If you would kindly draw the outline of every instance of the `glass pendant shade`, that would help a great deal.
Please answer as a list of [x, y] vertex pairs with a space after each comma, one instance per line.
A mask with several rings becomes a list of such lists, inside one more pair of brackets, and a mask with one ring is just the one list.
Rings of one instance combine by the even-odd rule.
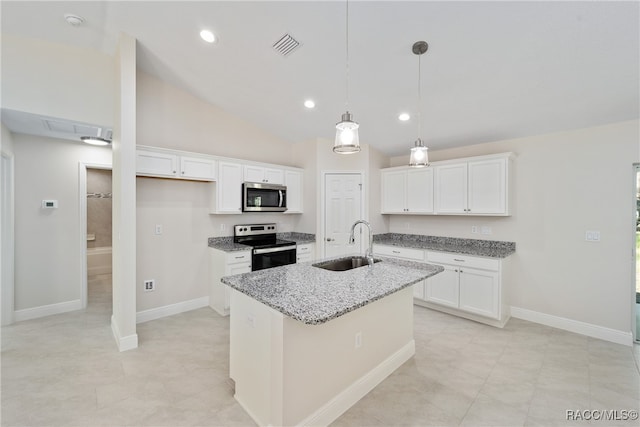
[[410, 167], [424, 167], [429, 166], [428, 153], [428, 148], [424, 146], [420, 138], [415, 142], [415, 146], [411, 150], [409, 164]]
[[346, 154], [356, 153], [360, 151], [359, 137], [358, 133], [359, 123], [352, 121], [352, 116], [348, 111], [342, 115], [342, 121], [336, 124], [336, 135], [333, 150], [335, 153]]

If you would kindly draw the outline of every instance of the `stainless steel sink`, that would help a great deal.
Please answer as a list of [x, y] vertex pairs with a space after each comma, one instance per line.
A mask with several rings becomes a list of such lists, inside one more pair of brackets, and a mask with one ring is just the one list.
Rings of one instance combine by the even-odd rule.
[[[326, 270], [335, 271], [345, 271], [364, 266], [368, 266], [367, 258], [362, 256], [354, 256], [352, 257], [344, 258], [312, 264], [315, 267], [321, 268]], [[380, 259], [374, 259], [374, 263], [380, 262]]]

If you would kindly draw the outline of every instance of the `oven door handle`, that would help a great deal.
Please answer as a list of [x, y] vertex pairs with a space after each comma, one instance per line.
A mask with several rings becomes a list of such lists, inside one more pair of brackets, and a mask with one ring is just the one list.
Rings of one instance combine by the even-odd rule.
[[280, 252], [290, 250], [295, 250], [297, 246], [295, 245], [290, 245], [292, 246], [287, 246], [271, 248], [259, 249], [254, 249], [253, 252], [254, 255], [265, 254], [269, 253]]

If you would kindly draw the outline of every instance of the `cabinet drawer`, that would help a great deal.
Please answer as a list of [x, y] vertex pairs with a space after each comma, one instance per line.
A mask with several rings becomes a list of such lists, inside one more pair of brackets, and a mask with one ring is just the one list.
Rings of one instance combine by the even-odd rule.
[[304, 244], [302, 245], [297, 245], [297, 254], [307, 254], [311, 252], [312, 250], [312, 249], [311, 245]]
[[251, 252], [249, 251], [237, 251], [229, 253], [226, 256], [226, 263], [229, 264], [233, 264], [245, 262], [251, 262]]
[[393, 257], [399, 258], [403, 258], [418, 261], [424, 261], [425, 257], [425, 254], [423, 250], [417, 249], [408, 248], [392, 246], [374, 245], [374, 253], [376, 254]]
[[449, 264], [452, 265], [464, 266], [493, 271], [499, 271], [500, 263], [499, 259], [492, 259], [451, 253], [435, 252], [428, 251], [427, 254], [427, 258], [428, 262]]

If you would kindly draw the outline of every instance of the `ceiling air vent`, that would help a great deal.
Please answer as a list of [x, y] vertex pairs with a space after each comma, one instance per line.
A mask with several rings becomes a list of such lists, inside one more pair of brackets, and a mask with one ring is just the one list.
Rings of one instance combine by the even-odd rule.
[[273, 47], [277, 52], [286, 57], [288, 55], [301, 45], [300, 43], [288, 34], [283, 35], [278, 41], [273, 44]]

